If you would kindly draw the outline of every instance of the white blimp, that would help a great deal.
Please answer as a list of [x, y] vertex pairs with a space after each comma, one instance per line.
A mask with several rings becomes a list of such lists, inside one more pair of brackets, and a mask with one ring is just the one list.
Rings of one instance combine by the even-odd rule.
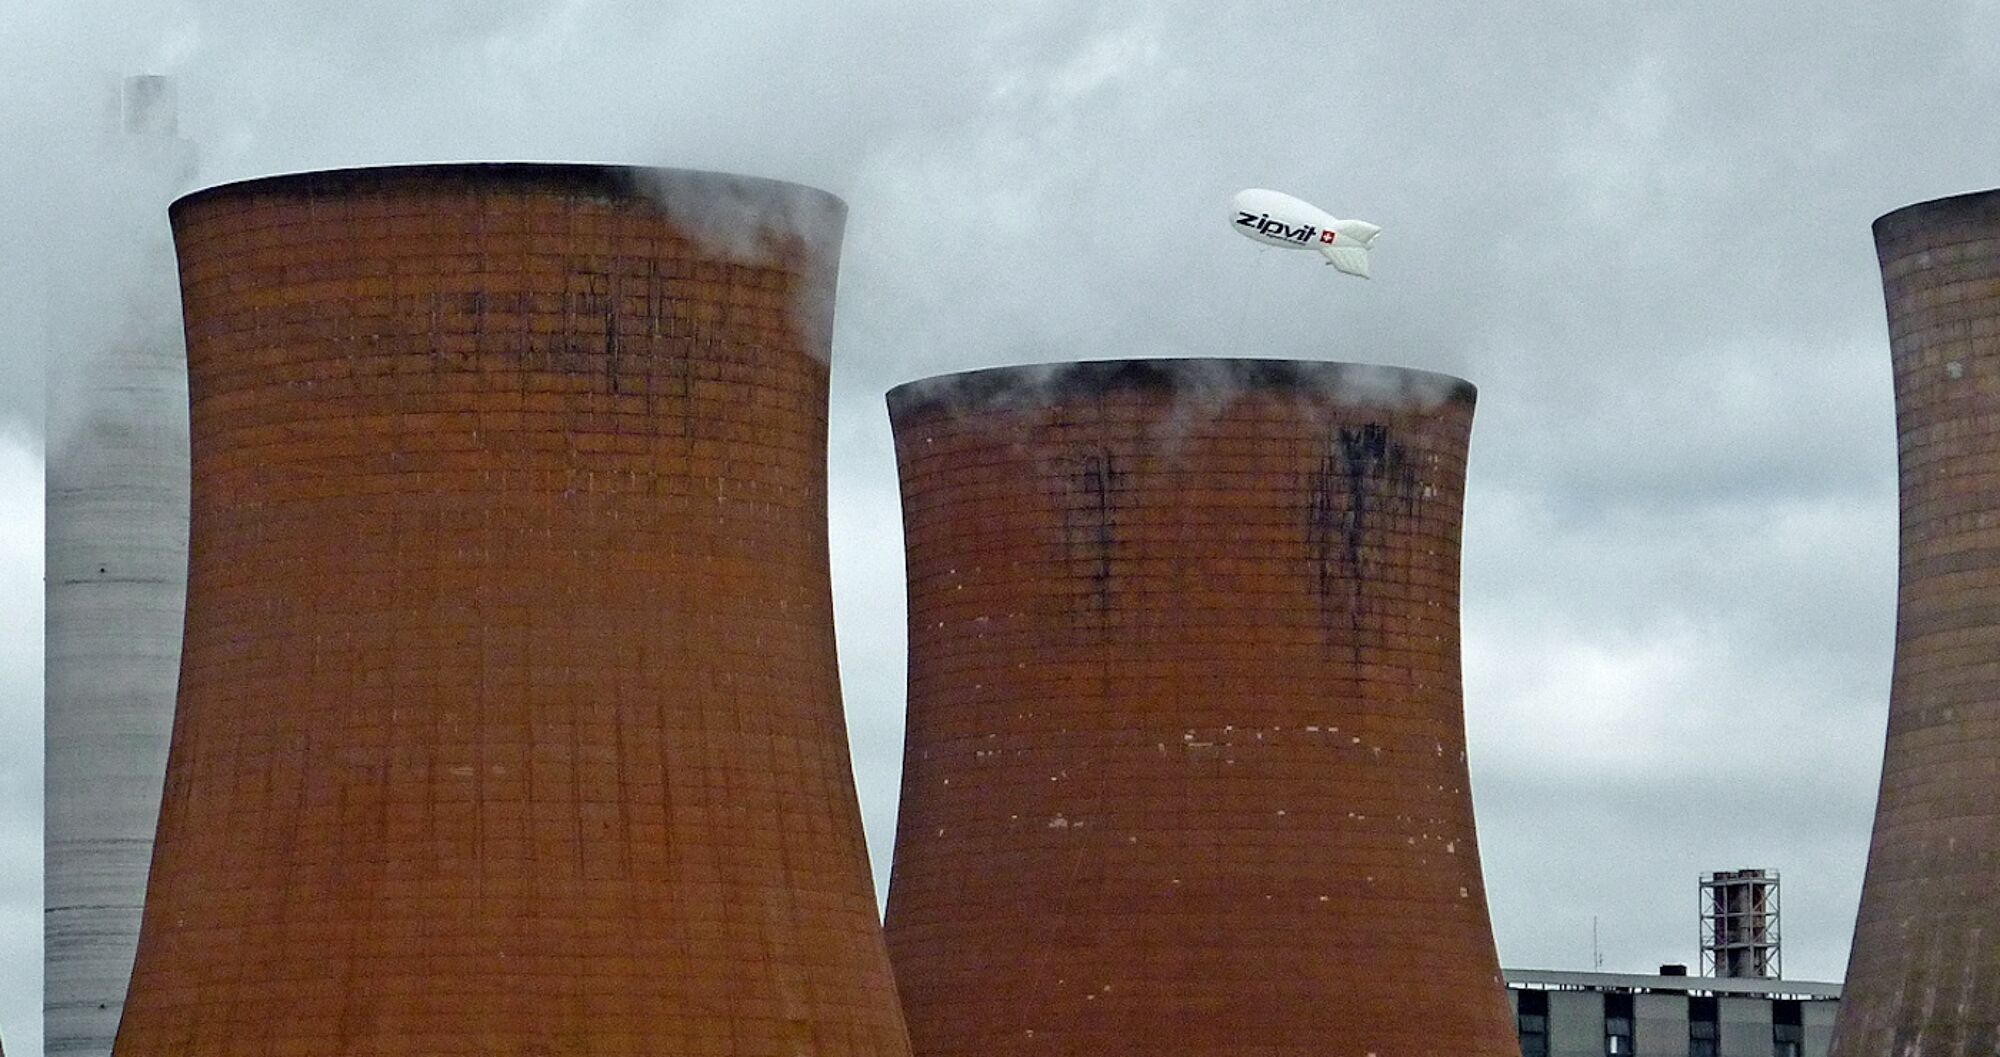
[[1233, 204], [1233, 224], [1239, 233], [1257, 242], [1289, 248], [1318, 250], [1338, 271], [1366, 279], [1370, 277], [1369, 248], [1382, 229], [1359, 219], [1339, 219], [1310, 204], [1288, 194], [1272, 190], [1253, 188], [1236, 194]]

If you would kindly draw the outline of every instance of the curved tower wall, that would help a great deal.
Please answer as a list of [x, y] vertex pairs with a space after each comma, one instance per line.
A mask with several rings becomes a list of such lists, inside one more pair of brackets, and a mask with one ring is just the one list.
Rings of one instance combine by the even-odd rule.
[[902, 485], [909, 579], [910, 689], [903, 791], [886, 926], [918, 1057], [1025, 1054], [1268, 1055], [1519, 1054], [1484, 899], [1464, 749], [1458, 612], [1460, 522], [1473, 387], [1425, 372], [1324, 363], [1196, 360], [1111, 362], [973, 372], [905, 385], [889, 393]]
[[191, 556], [181, 690], [138, 961], [115, 1051], [122, 1057], [159, 1054], [905, 1054], [908, 1047], [875, 910], [838, 694], [826, 542], [827, 338], [843, 205], [812, 189], [730, 176], [575, 166], [465, 165], [326, 172], [232, 184], [183, 198], [173, 209], [188, 333], [193, 451]]
[[1840, 1057], [1967, 1057], [2000, 1052], [2000, 190], [1919, 204], [1888, 214], [1874, 224], [1888, 316], [1897, 413], [1901, 512], [1901, 547], [1896, 650], [1884, 762], [1873, 836], [1833, 1052]]

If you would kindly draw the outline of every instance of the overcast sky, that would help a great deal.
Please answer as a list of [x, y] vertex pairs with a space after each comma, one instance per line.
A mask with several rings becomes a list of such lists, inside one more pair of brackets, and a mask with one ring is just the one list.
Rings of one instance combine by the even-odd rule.
[[[129, 71], [172, 74], [205, 183], [306, 168], [434, 160], [578, 160], [728, 169], [809, 182], [851, 205], [835, 339], [832, 457], [833, 552], [844, 685], [878, 884], [886, 883], [900, 753], [903, 644], [900, 525], [883, 390], [917, 376], [1015, 362], [1180, 354], [1365, 360], [1449, 371], [1480, 386], [1466, 517], [1464, 600], [1467, 723], [1487, 882], [1504, 965], [1589, 969], [1594, 918], [1607, 971], [1694, 961], [1699, 873], [1755, 865], [1783, 871], [1786, 975], [1837, 980], [1853, 923], [1886, 712], [1895, 572], [1894, 438], [1886, 340], [1868, 222], [1903, 203], [2000, 184], [2000, 0], [1573, 2], [1028, 2], [644, 0], [9, 0], [0, 6], [0, 638], [0, 1030], [16, 1053], [39, 1052], [41, 387], [50, 365], [88, 363], [37, 306], [83, 302], [48, 262], [103, 261], [108, 285], [135, 268], [115, 229], [134, 192], [87, 165], [109, 80]], [[1370, 284], [1237, 238], [1224, 220], [1229, 196], [1245, 186], [1277, 187], [1385, 227]]]

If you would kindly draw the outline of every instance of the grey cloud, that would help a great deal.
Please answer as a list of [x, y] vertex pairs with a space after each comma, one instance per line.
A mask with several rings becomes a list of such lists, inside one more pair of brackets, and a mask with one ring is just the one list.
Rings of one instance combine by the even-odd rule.
[[217, 176], [369, 162], [490, 158], [608, 161], [733, 170], [812, 183], [839, 192], [858, 160], [903, 130], [945, 121], [966, 102], [959, 86], [978, 87], [955, 73], [976, 65], [989, 31], [983, 19], [947, 8], [882, 0], [836, 8], [749, 8], [712, 2], [672, 5], [574, 2], [556, 5], [504, 5], [451, 35], [409, 31], [402, 23], [438, 20], [437, 13], [379, 1], [292, 23], [291, 47], [270, 48], [272, 15], [264, 5], [218, 1], [201, 5], [184, 65], [188, 97], [210, 120], [200, 131], [213, 146]]
[[[1497, 782], [1475, 774], [1475, 794], [1483, 799], [1504, 794], [1513, 808], [1482, 813], [1482, 852], [1500, 945], [1509, 966], [1588, 969], [1591, 918], [1598, 917], [1608, 971], [1649, 972], [1664, 962], [1693, 963], [1697, 960], [1696, 880], [1702, 872], [1749, 867], [1777, 869], [1782, 875], [1786, 976], [1796, 979], [1838, 981], [1843, 973], [1847, 941], [1860, 884], [1859, 873], [1842, 868], [1863, 854], [1872, 796], [1774, 803], [1746, 790], [1745, 775], [1710, 772], [1697, 781], [1597, 781], [1588, 785]], [[1646, 806], [1674, 802], [1680, 810], [1665, 816]], [[1509, 835], [1536, 835], [1534, 844], [1495, 839]]]

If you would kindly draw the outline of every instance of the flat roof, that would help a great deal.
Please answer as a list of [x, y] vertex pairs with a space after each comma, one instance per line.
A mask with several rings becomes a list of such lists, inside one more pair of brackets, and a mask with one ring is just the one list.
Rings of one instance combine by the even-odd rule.
[[1507, 986], [1533, 989], [1689, 993], [1794, 999], [1839, 999], [1842, 989], [1842, 984], [1785, 979], [1728, 978], [1524, 969], [1502, 969]]

